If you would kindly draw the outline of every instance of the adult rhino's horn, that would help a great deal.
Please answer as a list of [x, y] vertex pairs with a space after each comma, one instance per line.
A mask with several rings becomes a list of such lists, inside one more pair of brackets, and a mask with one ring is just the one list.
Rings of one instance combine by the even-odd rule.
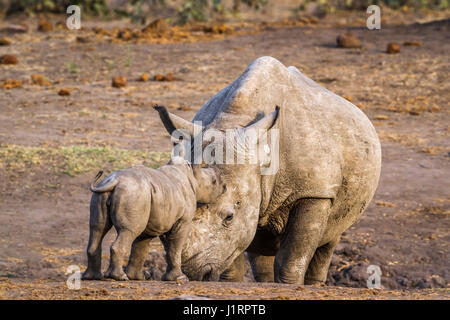
[[[184, 130], [190, 135], [189, 139], [194, 136], [194, 129], [197, 125], [193, 123], [171, 113], [167, 111], [167, 110], [164, 106], [154, 105], [154, 109], [158, 112], [161, 120], [164, 126], [171, 136], [175, 130]], [[201, 133], [201, 127], [200, 130]]]
[[278, 117], [280, 108], [279, 106], [276, 106], [274, 111], [269, 114], [258, 121], [247, 127], [246, 126], [245, 130], [253, 129], [251, 130], [269, 130], [275, 123]]

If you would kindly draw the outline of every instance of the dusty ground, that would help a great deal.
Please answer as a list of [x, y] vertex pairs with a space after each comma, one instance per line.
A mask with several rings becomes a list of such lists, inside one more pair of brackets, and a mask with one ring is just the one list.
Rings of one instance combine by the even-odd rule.
[[[336, 298], [369, 298], [448, 299], [449, 272], [448, 263], [450, 196], [449, 57], [449, 22], [384, 27], [378, 31], [368, 31], [358, 20], [349, 27], [323, 23], [283, 23], [240, 27], [230, 34], [206, 34], [200, 29], [170, 38], [166, 35], [141, 41], [119, 39], [94, 33], [91, 27], [102, 26], [108, 31], [125, 24], [91, 22], [81, 31], [56, 30], [48, 33], [35, 32], [35, 20], [30, 20], [28, 33], [0, 32], [12, 40], [10, 46], [0, 46], [0, 54], [15, 54], [20, 62], [14, 65], [0, 65], [0, 81], [7, 79], [21, 80], [22, 87], [0, 90], [0, 291], [0, 298], [27, 299], [84, 299], [101, 298], [163, 299], [187, 294], [219, 298], [307, 299]], [[383, 164], [380, 185], [373, 201], [361, 219], [345, 233], [334, 255], [328, 281], [329, 287], [310, 287], [252, 283], [251, 272], [247, 272], [246, 283], [216, 284], [194, 282], [184, 285], [154, 281], [121, 283], [109, 281], [83, 282], [81, 291], [68, 290], [65, 286], [67, 266], [76, 264], [83, 270], [86, 264], [85, 249], [88, 236], [89, 198], [88, 183], [100, 168], [111, 170], [137, 163], [157, 166], [165, 162], [170, 146], [169, 139], [151, 105], [157, 103], [168, 106], [175, 113], [189, 120], [206, 100], [237, 77], [252, 60], [263, 55], [274, 56], [286, 65], [293, 65], [322, 85], [352, 101], [368, 115], [375, 125], [383, 146]], [[155, 240], [146, 265], [150, 279], [160, 280], [165, 265], [160, 244]], [[351, 29], [361, 40], [363, 49], [340, 49], [335, 46], [336, 35]], [[370, 291], [366, 289], [367, 267], [372, 264], [381, 266], [383, 290]], [[125, 88], [112, 88], [110, 79], [117, 75], [125, 76], [129, 82]], [[385, 54], [388, 42], [398, 42], [402, 48], [399, 54]], [[165, 82], [151, 81], [154, 75], [173, 73], [175, 81]], [[109, 245], [114, 236], [112, 231], [104, 243], [104, 268], [109, 256]], [[43, 75], [49, 83], [41, 85], [32, 83], [31, 75]], [[71, 96], [58, 96], [60, 88], [69, 88]], [[421, 41], [422, 46], [404, 46], [404, 41]], [[150, 77], [150, 82], [137, 81], [145, 71]], [[2, 21], [0, 29], [18, 21]]]

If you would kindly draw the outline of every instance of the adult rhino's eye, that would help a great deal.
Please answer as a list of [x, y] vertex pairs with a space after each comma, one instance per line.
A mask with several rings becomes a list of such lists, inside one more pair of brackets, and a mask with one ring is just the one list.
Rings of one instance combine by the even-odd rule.
[[228, 213], [224, 220], [225, 221], [229, 222], [230, 221], [233, 219], [234, 215], [233, 213]]

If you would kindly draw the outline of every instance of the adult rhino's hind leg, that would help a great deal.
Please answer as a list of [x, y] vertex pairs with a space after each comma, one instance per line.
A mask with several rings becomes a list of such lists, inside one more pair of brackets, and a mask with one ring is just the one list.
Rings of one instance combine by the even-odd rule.
[[143, 269], [144, 264], [149, 252], [150, 243], [153, 237], [138, 237], [133, 243], [131, 251], [130, 259], [128, 265], [126, 269], [126, 274], [130, 280], [145, 280]]
[[311, 285], [316, 284], [325, 283], [327, 278], [328, 271], [330, 264], [333, 252], [340, 239], [340, 237], [334, 241], [328, 243], [316, 249], [315, 253], [308, 267], [305, 277], [305, 284]]
[[234, 261], [230, 266], [230, 267], [223, 272], [220, 277], [220, 281], [231, 282], [243, 282], [244, 280], [244, 274], [245, 258], [244, 253], [241, 253]]
[[274, 262], [275, 256], [266, 256], [248, 252], [248, 256], [254, 277], [257, 282], [274, 282]]
[[82, 275], [83, 280], [102, 280], [101, 265], [102, 241], [107, 232], [111, 229], [112, 225], [110, 218], [108, 215], [108, 209], [106, 203], [109, 194], [105, 193], [100, 194], [94, 193], [91, 198], [90, 211], [90, 231], [89, 240], [87, 248], [88, 266], [86, 270]]
[[331, 203], [330, 199], [321, 199], [309, 198], [299, 200], [295, 207], [290, 211], [286, 229], [281, 237], [280, 248], [277, 253], [275, 258], [274, 269], [275, 273], [274, 276], [276, 282], [289, 283], [296, 283], [303, 284], [306, 272], [310, 262], [320, 242], [324, 232], [328, 218]]

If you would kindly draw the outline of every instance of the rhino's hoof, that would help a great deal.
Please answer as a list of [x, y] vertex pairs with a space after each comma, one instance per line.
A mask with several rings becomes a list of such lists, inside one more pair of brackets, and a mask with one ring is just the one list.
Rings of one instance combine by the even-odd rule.
[[177, 284], [182, 285], [180, 284], [184, 284], [188, 282], [189, 282], [189, 280], [187, 276], [183, 274], [183, 275], [180, 276], [175, 279], [177, 280], [175, 280]]
[[82, 275], [82, 280], [102, 280], [103, 278], [103, 276], [101, 272], [94, 272], [86, 270]]
[[126, 274], [130, 280], [145, 280], [145, 276], [143, 271], [136, 271], [128, 270], [127, 269]]
[[170, 272], [166, 272], [162, 277], [162, 281], [172, 281], [183, 282], [187, 282], [188, 280], [187, 276], [180, 272], [168, 271]]
[[130, 279], [128, 277], [124, 272], [120, 273], [113, 273], [115, 272], [107, 273], [109, 272], [105, 273], [104, 277], [107, 278], [113, 279], [119, 281], [126, 281]]

